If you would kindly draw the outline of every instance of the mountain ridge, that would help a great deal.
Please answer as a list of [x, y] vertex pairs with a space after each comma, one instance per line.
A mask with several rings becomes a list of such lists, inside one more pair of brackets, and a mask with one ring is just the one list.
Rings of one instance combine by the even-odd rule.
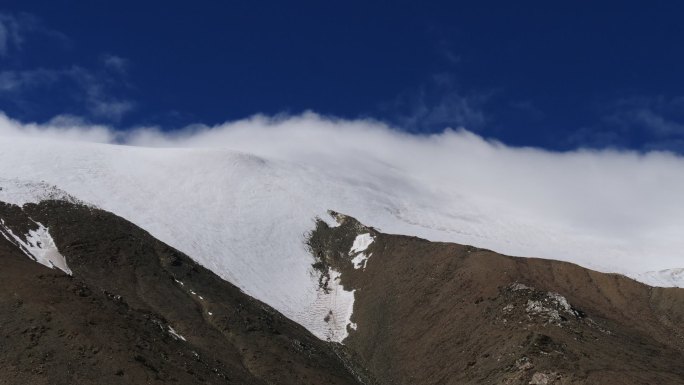
[[[5, 286], [0, 297], [5, 335], [0, 360], [7, 383], [126, 383], [353, 384], [376, 385], [405, 384], [467, 384], [484, 383], [554, 385], [569, 384], [684, 383], [684, 333], [684, 289], [652, 287], [616, 274], [599, 273], [567, 262], [506, 256], [471, 246], [427, 241], [416, 237], [386, 234], [342, 213], [330, 212], [336, 223], [319, 220], [307, 237], [320, 290], [353, 290], [354, 301], [343, 344], [323, 341], [267, 305], [244, 294], [241, 290], [124, 219], [91, 206], [54, 200], [20, 206], [0, 203], [0, 215], [6, 228], [21, 237], [40, 224], [48, 229], [74, 276], [39, 264], [8, 239], [0, 238], [1, 283]], [[321, 321], [329, 324], [334, 314]]]
[[[616, 384], [639, 383], [684, 384], [684, 370], [679, 363], [684, 357], [684, 291], [678, 288], [660, 288], [648, 286], [621, 275], [596, 272], [568, 262], [504, 256], [489, 250], [449, 243], [436, 243], [415, 237], [384, 234], [343, 215], [339, 226], [332, 227], [320, 220], [309, 243], [319, 262], [341, 272], [340, 283], [357, 294], [351, 319], [354, 326], [344, 344], [357, 352], [368, 369], [386, 384], [459, 384], [492, 383], [515, 384]], [[362, 267], [356, 261], [354, 247], [360, 234], [371, 234], [373, 241], [362, 251], [368, 255]]]
[[72, 276], [39, 264], [22, 253], [17, 245], [0, 237], [0, 258], [3, 290], [0, 300], [4, 338], [0, 354], [0, 365], [3, 369], [3, 383], [96, 384], [150, 383], [303, 384], [360, 384], [350, 370], [353, 361], [331, 343], [320, 340], [267, 305], [255, 300], [178, 251], [153, 238], [145, 231], [114, 215], [95, 208], [62, 201], [44, 201], [38, 204], [27, 204], [22, 207], [0, 203], [0, 216], [16, 234], [24, 234], [39, 222], [47, 227], [73, 272]]

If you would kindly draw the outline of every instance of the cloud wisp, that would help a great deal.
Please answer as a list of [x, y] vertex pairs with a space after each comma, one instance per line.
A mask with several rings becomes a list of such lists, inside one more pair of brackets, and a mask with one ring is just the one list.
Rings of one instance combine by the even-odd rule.
[[569, 138], [569, 142], [602, 148], [609, 146], [620, 148], [637, 148], [644, 151], [657, 150], [673, 151], [680, 154], [684, 153], [684, 98], [680, 97], [650, 96], [632, 96], [621, 98], [601, 106], [602, 117], [599, 124], [578, 130]]
[[60, 43], [68, 45], [70, 41], [64, 34], [46, 27], [39, 18], [31, 14], [25, 13], [10, 13], [0, 12], [0, 58], [9, 56], [21, 50], [25, 42], [30, 35], [42, 35]]
[[18, 32], [17, 24], [15, 19], [4, 14], [0, 14], [0, 56], [6, 56], [9, 50], [11, 45], [19, 45], [21, 42], [21, 37]]
[[126, 61], [120, 58], [108, 56], [103, 59], [103, 69], [89, 69], [79, 66], [74, 66], [63, 69], [50, 69], [42, 68], [27, 70], [10, 70], [0, 71], [0, 96], [15, 104], [20, 104], [27, 100], [32, 100], [35, 95], [45, 90], [60, 87], [66, 90], [74, 90], [66, 94], [75, 101], [77, 105], [83, 105], [92, 117], [105, 119], [109, 121], [118, 122], [128, 113], [135, 108], [135, 103], [125, 98], [117, 97], [114, 91], [127, 87], [126, 80]]
[[388, 103], [383, 103], [382, 108], [389, 116], [396, 116], [393, 120], [398, 125], [407, 130], [415, 132], [434, 132], [446, 127], [455, 128], [465, 126], [473, 130], [481, 129], [486, 124], [488, 119], [483, 110], [485, 104], [491, 96], [491, 92], [466, 93], [458, 86], [455, 76], [449, 73], [438, 73], [433, 75], [416, 89], [405, 91], [392, 101]]
[[[53, 43], [57, 42], [65, 47], [70, 46], [70, 40], [64, 34], [46, 27], [37, 16], [26, 13], [0, 13], [0, 59], [9, 59], [0, 71], [0, 101], [18, 107], [22, 112], [31, 113], [67, 100], [73, 104], [65, 108], [75, 107], [78, 114], [87, 114], [92, 118], [117, 123], [135, 107], [135, 103], [122, 95], [132, 87], [128, 81], [129, 59], [108, 53], [100, 55], [99, 65], [94, 67], [77, 64], [57, 67], [50, 65], [27, 67], [22, 64], [22, 52], [29, 39], [42, 40]], [[59, 90], [58, 97], [52, 92]]]

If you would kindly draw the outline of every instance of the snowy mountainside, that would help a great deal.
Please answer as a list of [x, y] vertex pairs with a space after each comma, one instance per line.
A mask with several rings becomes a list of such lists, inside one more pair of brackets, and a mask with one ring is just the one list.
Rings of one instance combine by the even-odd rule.
[[633, 242], [623, 237], [598, 237], [569, 222], [529, 216], [514, 207], [487, 197], [444, 188], [436, 181], [415, 176], [394, 165], [360, 157], [335, 168], [335, 162], [309, 162], [295, 158], [271, 157], [218, 148], [155, 148], [58, 141], [34, 138], [0, 137], [0, 200], [20, 204], [65, 194], [121, 216], [148, 231], [156, 238], [180, 250], [256, 298], [267, 303], [322, 338], [340, 341], [346, 336], [347, 321], [330, 325], [325, 320], [331, 309], [339, 320], [349, 320], [354, 293], [338, 289], [331, 295], [322, 294], [311, 266], [313, 259], [304, 242], [317, 217], [333, 223], [327, 212], [333, 210], [350, 215], [385, 232], [413, 235], [433, 240], [475, 245], [511, 255], [561, 259], [602, 271], [622, 273], [648, 283], [684, 286], [684, 281], [673, 279], [663, 280], [648, 272], [682, 268], [682, 256], [672, 252], [684, 250], [684, 239], [661, 242], [659, 237], [651, 243]]

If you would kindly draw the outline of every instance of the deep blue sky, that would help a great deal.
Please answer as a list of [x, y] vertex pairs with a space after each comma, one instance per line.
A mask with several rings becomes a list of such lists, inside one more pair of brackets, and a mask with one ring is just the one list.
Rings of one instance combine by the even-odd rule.
[[678, 2], [514, 2], [292, 1], [114, 1], [4, 0], [0, 5], [0, 110], [17, 119], [42, 122], [64, 113], [124, 129], [140, 125], [158, 125], [168, 130], [194, 123], [215, 124], [256, 114], [297, 113], [308, 110], [345, 118], [371, 117], [414, 132], [435, 132], [459, 126], [506, 143], [564, 150], [580, 147], [684, 150], [684, 3]]

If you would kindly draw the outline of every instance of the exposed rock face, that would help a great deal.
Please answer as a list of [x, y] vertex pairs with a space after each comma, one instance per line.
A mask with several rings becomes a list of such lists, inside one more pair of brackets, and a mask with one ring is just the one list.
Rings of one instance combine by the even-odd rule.
[[341, 287], [354, 293], [353, 313], [346, 326], [344, 345], [322, 341], [301, 327], [130, 223], [114, 215], [73, 201], [47, 201], [20, 207], [0, 202], [0, 384], [359, 384], [370, 385], [493, 384], [684, 384], [684, 290], [652, 288], [621, 276], [594, 272], [566, 262], [506, 257], [487, 250], [453, 244], [435, 243], [412, 237], [388, 235], [341, 214], [334, 214], [340, 225], [332, 228], [320, 220], [307, 241], [316, 261], [311, 270], [318, 273], [321, 290]]
[[321, 341], [265, 304], [251, 298], [181, 253], [154, 239], [147, 233], [113, 214], [77, 204], [60, 201], [47, 201], [40, 204], [28, 204], [22, 209], [16, 206], [0, 203], [0, 217], [8, 229], [26, 242], [26, 236], [40, 224], [44, 225], [74, 275], [36, 263], [16, 243], [0, 235], [0, 384], [339, 384], [358, 384], [354, 364], [341, 346]]
[[[684, 290], [649, 287], [622, 276], [595, 272], [569, 263], [547, 260], [506, 257], [487, 250], [453, 244], [435, 243], [412, 237], [387, 235], [365, 227], [352, 218], [341, 216], [340, 226], [331, 227], [320, 221], [309, 242], [319, 265], [332, 266], [341, 273], [341, 284], [348, 290], [355, 290], [354, 312], [351, 319], [353, 326], [344, 344], [357, 353], [371, 375], [384, 384], [684, 384]], [[356, 236], [364, 233], [372, 234], [373, 241], [364, 252], [370, 256], [359, 269], [350, 252]]]

